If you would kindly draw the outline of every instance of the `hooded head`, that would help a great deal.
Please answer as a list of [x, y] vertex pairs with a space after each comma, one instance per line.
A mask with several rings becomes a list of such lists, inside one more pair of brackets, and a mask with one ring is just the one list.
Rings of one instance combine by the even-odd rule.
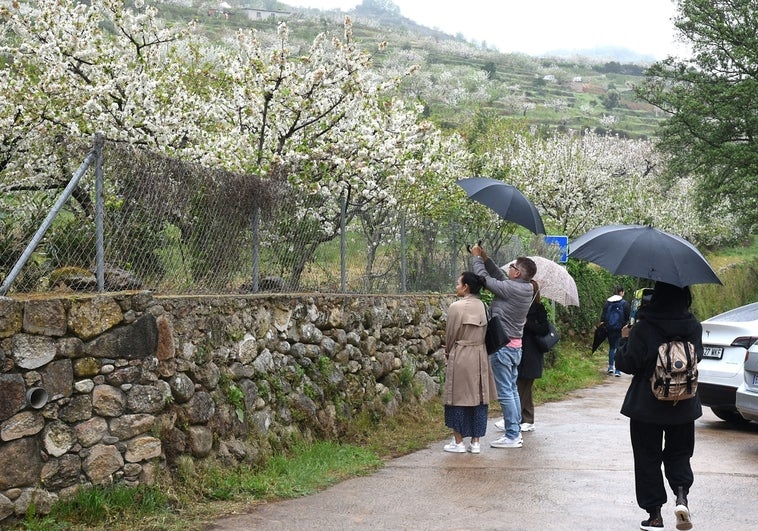
[[692, 303], [692, 298], [690, 289], [687, 285], [683, 288], [659, 281], [655, 285], [650, 301], [650, 306], [658, 311], [677, 312], [687, 311]]

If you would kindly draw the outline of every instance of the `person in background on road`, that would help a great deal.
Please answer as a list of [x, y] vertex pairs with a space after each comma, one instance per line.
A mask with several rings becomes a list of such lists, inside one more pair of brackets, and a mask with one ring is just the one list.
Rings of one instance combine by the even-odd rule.
[[[456, 294], [459, 298], [448, 307], [445, 343], [445, 351], [447, 362], [443, 396], [445, 425], [453, 430], [453, 439], [443, 447], [446, 452], [461, 453], [470, 452], [476, 454], [480, 453], [480, 437], [485, 436], [488, 418], [488, 405], [494, 394], [494, 383], [491, 376], [485, 344], [487, 318], [484, 302], [478, 297], [485, 280], [472, 272], [463, 272], [458, 278], [456, 286]], [[467, 450], [463, 441], [464, 437], [470, 437], [470, 444]]]
[[538, 269], [535, 262], [527, 257], [519, 257], [509, 266], [507, 275], [488, 257], [484, 248], [477, 244], [471, 248], [474, 273], [485, 277], [485, 286], [494, 296], [491, 306], [491, 316], [499, 320], [510, 341], [490, 355], [489, 360], [497, 391], [498, 400], [502, 409], [505, 432], [504, 436], [491, 442], [491, 446], [497, 448], [519, 448], [523, 446], [523, 439], [521, 435], [521, 406], [517, 386], [518, 366], [521, 360], [523, 329], [527, 314], [536, 291], [531, 282]]
[[630, 433], [634, 459], [636, 497], [639, 507], [648, 512], [649, 518], [641, 522], [640, 530], [664, 529], [661, 508], [667, 500], [661, 466], [676, 498], [675, 506], [676, 528], [682, 530], [692, 529], [687, 496], [694, 479], [690, 461], [694, 451], [695, 437], [695, 420], [703, 414], [699, 397], [674, 402], [658, 400], [652, 393], [650, 378], [654, 371], [659, 346], [671, 337], [678, 337], [694, 344], [698, 362], [702, 357], [702, 327], [690, 311], [692, 299], [690, 290], [657, 281], [649, 303], [639, 309], [634, 326], [622, 329], [622, 338], [616, 353], [616, 367], [633, 376], [620, 412], [630, 418]]
[[605, 327], [609, 344], [608, 363], [607, 373], [620, 377], [620, 372], [614, 363], [614, 357], [621, 334], [621, 330], [629, 321], [631, 309], [629, 303], [623, 298], [625, 292], [623, 286], [617, 285], [614, 289], [614, 294], [609, 297], [604, 304], [601, 316], [601, 326]]

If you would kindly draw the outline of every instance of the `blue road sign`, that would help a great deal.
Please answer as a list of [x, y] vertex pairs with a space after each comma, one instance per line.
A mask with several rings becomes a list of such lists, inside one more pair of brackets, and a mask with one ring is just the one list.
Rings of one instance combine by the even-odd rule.
[[560, 235], [547, 235], [543, 237], [546, 245], [551, 246], [558, 246], [560, 254], [558, 262], [562, 263], [566, 263], [568, 258], [568, 236]]

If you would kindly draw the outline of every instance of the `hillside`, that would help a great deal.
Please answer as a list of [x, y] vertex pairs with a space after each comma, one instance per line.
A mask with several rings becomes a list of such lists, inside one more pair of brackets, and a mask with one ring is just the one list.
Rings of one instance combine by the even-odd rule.
[[[545, 129], [594, 129], [600, 131], [611, 130], [623, 136], [644, 137], [654, 135], [656, 126], [664, 117], [648, 104], [634, 100], [633, 86], [643, 81], [644, 65], [594, 60], [584, 57], [568, 58], [539, 58], [518, 54], [505, 54], [475, 45], [455, 36], [422, 26], [395, 13], [359, 7], [348, 13], [353, 21], [353, 34], [359, 45], [374, 55], [376, 68], [392, 75], [413, 64], [421, 65], [418, 72], [403, 85], [404, 97], [425, 104], [428, 116], [445, 128], [457, 129], [462, 127], [479, 111], [520, 120]], [[280, 3], [270, 3], [269, 11], [263, 11], [260, 20], [251, 19], [249, 6], [230, 7], [222, 9], [194, 8], [165, 3], [157, 5], [161, 15], [174, 22], [195, 19], [201, 29], [214, 39], [241, 28], [250, 27], [262, 32], [273, 32], [280, 21], [287, 21], [292, 39], [307, 42], [320, 32], [327, 31], [342, 35], [345, 12], [295, 9]], [[380, 42], [388, 43], [381, 52], [377, 51]]]

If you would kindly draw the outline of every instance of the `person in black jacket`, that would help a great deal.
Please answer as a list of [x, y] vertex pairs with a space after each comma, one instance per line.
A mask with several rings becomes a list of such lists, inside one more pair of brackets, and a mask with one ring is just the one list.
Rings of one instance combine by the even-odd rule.
[[650, 378], [654, 371], [659, 345], [676, 336], [694, 344], [698, 362], [702, 357], [702, 327], [690, 311], [692, 299], [689, 287], [682, 288], [657, 281], [649, 304], [640, 309], [633, 327], [625, 327], [615, 357], [616, 368], [633, 376], [620, 412], [630, 418], [630, 433], [634, 459], [635, 487], [638, 505], [649, 513], [649, 518], [641, 523], [641, 530], [654, 530], [664, 528], [660, 508], [668, 501], [661, 470], [662, 464], [669, 486], [676, 497], [675, 512], [677, 529], [683, 530], [692, 529], [687, 496], [694, 479], [690, 461], [694, 451], [695, 435], [695, 420], [703, 414], [699, 396], [677, 402], [659, 400], [652, 394]]

